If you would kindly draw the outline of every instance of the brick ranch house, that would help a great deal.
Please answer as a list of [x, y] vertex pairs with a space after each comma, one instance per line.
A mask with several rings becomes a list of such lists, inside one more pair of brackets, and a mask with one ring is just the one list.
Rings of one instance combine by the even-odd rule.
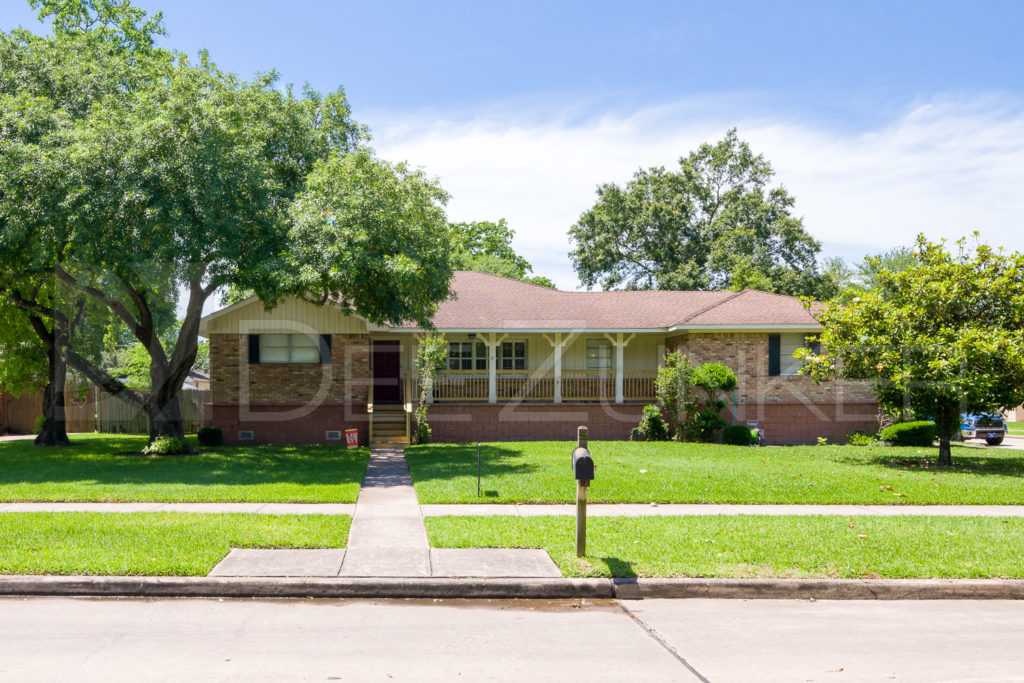
[[[820, 326], [796, 298], [750, 290], [731, 292], [648, 291], [564, 292], [477, 272], [457, 272], [452, 286], [456, 296], [442, 304], [432, 322], [450, 340], [448, 366], [437, 379], [429, 401], [434, 440], [446, 441], [570, 439], [577, 425], [588, 424], [593, 439], [626, 439], [639, 420], [642, 407], [655, 401], [655, 378], [666, 351], [682, 350], [694, 365], [715, 360], [733, 369], [740, 380], [723, 416], [730, 422], [758, 421], [770, 443], [813, 443], [820, 435], [836, 441], [855, 431], [875, 429], [878, 409], [869, 384], [844, 382], [816, 385], [797, 373], [801, 364], [792, 355]], [[210, 340], [212, 404], [207, 414], [210, 424], [223, 428], [228, 443], [329, 443], [341, 441], [343, 429], [359, 429], [360, 442], [407, 441], [420, 386], [415, 361], [418, 338], [425, 331], [412, 326], [377, 326], [328, 303], [322, 307], [289, 298], [269, 312], [254, 298], [210, 314], [201, 320], [200, 333]]]

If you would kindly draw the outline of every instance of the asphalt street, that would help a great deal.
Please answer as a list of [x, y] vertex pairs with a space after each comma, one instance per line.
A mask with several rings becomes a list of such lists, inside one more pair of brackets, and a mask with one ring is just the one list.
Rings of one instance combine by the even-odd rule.
[[697, 600], [589, 601], [153, 600], [126, 599], [0, 598], [0, 681], [170, 681], [389, 680], [796, 681], [1024, 681], [1024, 601], [839, 601]]

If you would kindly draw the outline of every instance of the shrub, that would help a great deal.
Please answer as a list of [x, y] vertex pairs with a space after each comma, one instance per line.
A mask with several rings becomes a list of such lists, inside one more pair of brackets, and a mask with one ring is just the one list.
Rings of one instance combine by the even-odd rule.
[[847, 436], [846, 445], [857, 446], [871, 446], [875, 444], [876, 440], [875, 436], [861, 433], [854, 433]]
[[45, 425], [45, 417], [41, 415], [35, 419], [34, 423], [33, 432], [37, 435], [41, 433]]
[[143, 453], [147, 455], [177, 455], [185, 452], [185, 445], [181, 440], [174, 437], [158, 437], [150, 443], [143, 449]]
[[426, 444], [430, 443], [432, 436], [432, 431], [428, 422], [425, 419], [416, 421], [416, 444]]
[[724, 428], [722, 436], [723, 444], [729, 445], [748, 446], [756, 442], [756, 433], [749, 428], [743, 425], [732, 425]]
[[668, 440], [669, 434], [667, 425], [661, 411], [657, 405], [648, 405], [643, 408], [643, 414], [638, 429], [639, 434], [647, 441], [663, 441]]
[[879, 438], [889, 444], [895, 446], [920, 447], [930, 447], [934, 445], [937, 432], [936, 424], [932, 421], [918, 421], [893, 424], [880, 431]]
[[224, 441], [223, 431], [219, 428], [210, 426], [200, 428], [197, 434], [198, 441], [202, 446], [214, 447], [223, 445]]

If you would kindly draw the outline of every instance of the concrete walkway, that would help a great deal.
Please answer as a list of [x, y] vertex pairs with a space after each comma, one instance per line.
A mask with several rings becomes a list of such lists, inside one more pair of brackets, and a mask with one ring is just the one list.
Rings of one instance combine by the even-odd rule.
[[[636, 517], [649, 516], [756, 515], [930, 516], [1024, 517], [1024, 505], [807, 505], [771, 504], [588, 504], [588, 515]], [[354, 504], [304, 503], [89, 503], [32, 502], [28, 503], [0, 503], [0, 513], [80, 511], [114, 513], [159, 512], [214, 513], [353, 515], [358, 507]], [[423, 517], [450, 516], [511, 516], [528, 517], [575, 514], [575, 506], [566, 504], [433, 504], [417, 506], [417, 515]], [[368, 496], [363, 511], [369, 515], [387, 513], [383, 509], [371, 513], [373, 496]], [[411, 517], [407, 496], [403, 505], [404, 514]], [[392, 492], [381, 494], [382, 500], [397, 494]], [[358, 502], [365, 502], [362, 490]]]
[[429, 546], [417, 499], [402, 450], [373, 450], [357, 502], [345, 557], [340, 570], [340, 576], [357, 577], [384, 576], [427, 577], [431, 575]]
[[380, 449], [372, 452], [355, 508], [347, 548], [323, 550], [276, 550], [232, 549], [228, 556], [212, 570], [210, 576], [283, 577], [391, 577], [412, 578], [445, 577], [485, 577], [498, 578], [542, 577], [561, 578], [561, 573], [545, 551], [536, 549], [430, 549], [422, 515], [402, 450]]

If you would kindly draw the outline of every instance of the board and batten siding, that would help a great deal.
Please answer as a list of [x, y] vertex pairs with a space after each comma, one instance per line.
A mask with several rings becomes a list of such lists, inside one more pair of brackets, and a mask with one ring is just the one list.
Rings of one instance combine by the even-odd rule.
[[251, 334], [280, 332], [330, 334], [367, 334], [366, 322], [357, 316], [347, 315], [340, 309], [330, 303], [319, 306], [291, 297], [285, 299], [275, 308], [268, 312], [260, 301], [255, 301], [224, 313], [209, 321], [200, 333], [205, 334]]

